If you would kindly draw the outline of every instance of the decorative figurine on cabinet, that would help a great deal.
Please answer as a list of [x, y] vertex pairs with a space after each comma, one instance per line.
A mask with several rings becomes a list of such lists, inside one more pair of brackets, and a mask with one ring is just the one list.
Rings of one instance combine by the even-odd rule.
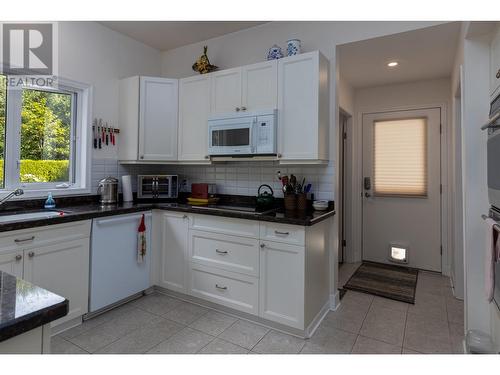
[[212, 72], [217, 70], [218, 68], [217, 66], [210, 64], [209, 57], [208, 59], [207, 53], [208, 47], [204, 45], [204, 50], [203, 55], [201, 55], [199, 59], [192, 65], [192, 69], [195, 71], [201, 73], [199, 74], [204, 74]]

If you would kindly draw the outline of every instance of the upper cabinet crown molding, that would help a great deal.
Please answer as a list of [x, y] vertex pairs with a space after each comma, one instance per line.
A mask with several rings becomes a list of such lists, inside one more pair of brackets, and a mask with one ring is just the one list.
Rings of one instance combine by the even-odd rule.
[[153, 77], [136, 76], [120, 80], [119, 107], [119, 123], [124, 135], [120, 140], [118, 153], [120, 160], [129, 161], [177, 161], [178, 99], [178, 79], [172, 79]]

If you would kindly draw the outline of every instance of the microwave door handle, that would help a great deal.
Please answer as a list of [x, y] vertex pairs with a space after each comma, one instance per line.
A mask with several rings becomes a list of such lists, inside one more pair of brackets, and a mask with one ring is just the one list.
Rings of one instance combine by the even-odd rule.
[[489, 119], [487, 123], [482, 126], [481, 125], [481, 130], [483, 130], [493, 128], [499, 128], [500, 126], [500, 124], [495, 124], [495, 123], [500, 117], [500, 112], [497, 112], [494, 116]]

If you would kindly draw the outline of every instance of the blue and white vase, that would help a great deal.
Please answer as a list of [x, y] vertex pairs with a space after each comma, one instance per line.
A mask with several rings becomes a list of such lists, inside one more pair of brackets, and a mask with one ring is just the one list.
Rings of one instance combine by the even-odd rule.
[[275, 44], [269, 49], [267, 57], [267, 60], [270, 60], [279, 59], [283, 57], [283, 53], [281, 47]]
[[292, 39], [287, 41], [287, 56], [291, 56], [300, 54], [301, 52], [301, 41], [298, 39]]

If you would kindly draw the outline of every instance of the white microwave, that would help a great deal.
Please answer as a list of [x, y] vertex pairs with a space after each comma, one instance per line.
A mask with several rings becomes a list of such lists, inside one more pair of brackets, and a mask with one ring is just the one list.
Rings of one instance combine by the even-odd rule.
[[243, 156], [254, 155], [276, 155], [277, 110], [271, 110], [269, 111], [232, 113], [224, 115], [212, 116], [208, 121], [208, 153], [212, 156], [235, 156], [239, 155]]

